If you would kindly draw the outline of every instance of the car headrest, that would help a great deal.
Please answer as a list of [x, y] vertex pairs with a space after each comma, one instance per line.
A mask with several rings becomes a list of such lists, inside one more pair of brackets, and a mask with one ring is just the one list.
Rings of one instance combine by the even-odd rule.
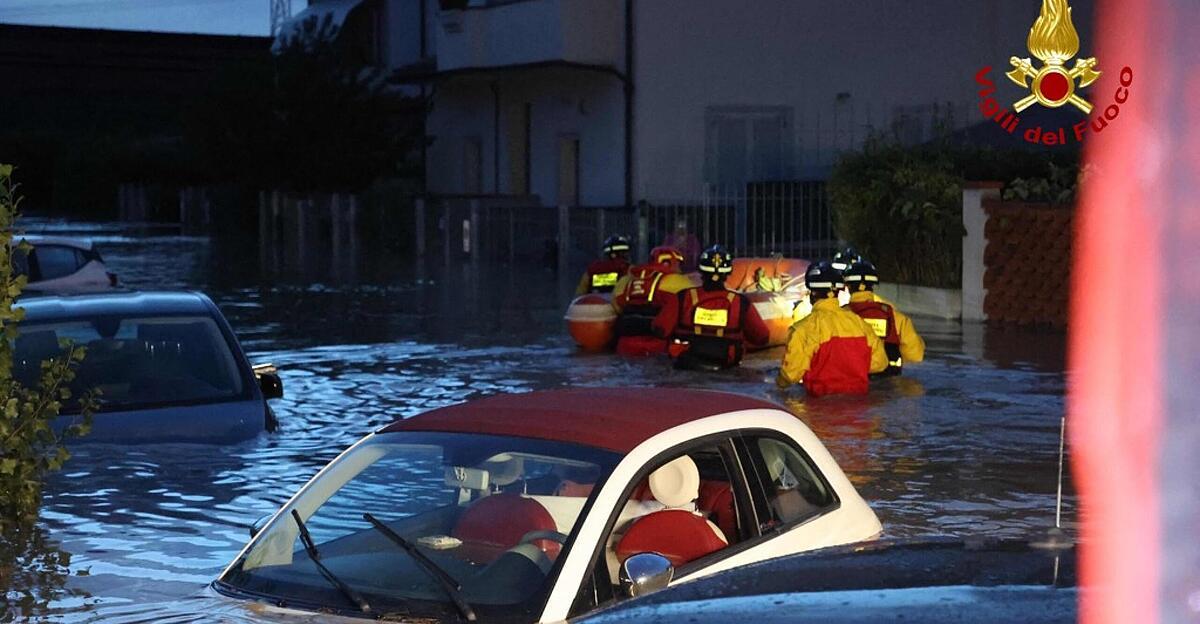
[[15, 343], [15, 352], [18, 357], [26, 358], [35, 363], [39, 363], [43, 360], [59, 355], [62, 351], [58, 341], [57, 334], [51, 330], [45, 331], [36, 331], [18, 334]]
[[524, 474], [523, 458], [517, 457], [505, 453], [491, 457], [484, 462], [482, 467], [489, 472], [490, 483], [499, 486], [507, 486], [519, 480]]
[[699, 496], [700, 478], [699, 471], [694, 461], [689, 456], [684, 455], [664, 465], [653, 472], [649, 477], [649, 486], [652, 494], [657, 501], [670, 508], [682, 507], [696, 500]]

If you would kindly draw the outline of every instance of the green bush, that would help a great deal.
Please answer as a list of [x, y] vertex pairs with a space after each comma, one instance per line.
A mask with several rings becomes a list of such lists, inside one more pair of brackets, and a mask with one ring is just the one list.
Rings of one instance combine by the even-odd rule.
[[885, 281], [945, 287], [957, 286], [961, 273], [961, 195], [962, 181], [949, 154], [907, 148], [878, 139], [869, 140], [862, 152], [842, 158], [835, 168], [829, 183], [834, 225], [839, 237], [855, 245], [860, 253], [872, 261]]
[[[828, 185], [836, 234], [874, 263], [885, 281], [928, 286], [956, 288], [960, 286], [962, 237], [961, 194], [965, 180], [994, 180], [1010, 183], [1006, 198], [1027, 196], [1044, 200], [1033, 191], [1043, 190], [1061, 201], [1069, 201], [1073, 192], [1064, 192], [1066, 178], [1073, 180], [1078, 168], [1078, 153], [1052, 153], [970, 147], [939, 140], [925, 145], [907, 146], [877, 135], [866, 142], [862, 151], [844, 155], [834, 168]], [[1052, 183], [1036, 183], [1050, 171]]]
[[90, 416], [96, 406], [91, 392], [80, 397], [81, 415], [75, 422], [59, 433], [52, 426], [63, 405], [72, 395], [69, 385], [75, 376], [75, 371], [85, 354], [83, 347], [66, 344], [62, 356], [41, 363], [40, 381], [36, 387], [26, 387], [13, 377], [14, 345], [24, 311], [14, 305], [26, 282], [26, 277], [12, 272], [12, 257], [14, 250], [27, 244], [14, 245], [14, 228], [20, 201], [11, 178], [13, 166], [0, 164], [0, 330], [3, 334], [0, 344], [0, 483], [0, 541], [5, 535], [27, 532], [37, 516], [44, 474], [61, 468], [70, 455], [63, 444], [68, 438], [87, 434], [90, 427]]

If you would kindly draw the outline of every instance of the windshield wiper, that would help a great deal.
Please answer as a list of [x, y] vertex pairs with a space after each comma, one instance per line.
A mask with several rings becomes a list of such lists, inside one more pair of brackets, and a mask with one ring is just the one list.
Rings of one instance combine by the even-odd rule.
[[462, 596], [462, 586], [434, 561], [418, 550], [416, 546], [398, 534], [371, 514], [363, 512], [362, 517], [369, 522], [378, 530], [412, 556], [428, 574], [438, 581], [464, 618], [468, 621], [476, 621], [476, 615], [471, 607]]
[[371, 613], [371, 607], [361, 595], [334, 575], [319, 559], [319, 553], [304, 523], [296, 509], [292, 509], [291, 513], [299, 529], [301, 541], [310, 559], [320, 572], [331, 584], [348, 598], [364, 613]]

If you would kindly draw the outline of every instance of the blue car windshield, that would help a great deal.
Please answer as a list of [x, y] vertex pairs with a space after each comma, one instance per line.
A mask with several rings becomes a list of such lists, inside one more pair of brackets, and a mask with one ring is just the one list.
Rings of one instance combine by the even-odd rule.
[[[398, 542], [408, 541], [461, 587], [461, 597], [484, 619], [538, 611], [544, 605], [557, 570], [555, 563], [566, 556], [570, 537], [620, 456], [611, 452], [568, 443], [481, 434], [400, 432], [374, 435], [336, 460], [314, 479], [262, 529], [242, 556], [214, 586], [230, 594], [254, 596], [300, 608], [356, 613], [356, 606], [323, 575], [303, 541], [304, 530], [310, 534], [320, 563], [369, 602], [375, 612], [400, 612], [434, 618], [456, 613], [451, 599], [432, 573]], [[292, 512], [300, 515], [303, 531]]]
[[102, 317], [19, 323], [19, 334], [14, 343], [14, 378], [28, 386], [38, 384], [41, 361], [62, 355], [66, 343], [86, 347], [86, 354], [71, 385], [74, 397], [65, 405], [64, 414], [78, 409], [74, 401], [85, 390], [98, 390], [102, 411], [220, 401], [241, 397], [246, 389], [230, 346], [214, 320], [206, 316], [164, 316], [130, 317]]

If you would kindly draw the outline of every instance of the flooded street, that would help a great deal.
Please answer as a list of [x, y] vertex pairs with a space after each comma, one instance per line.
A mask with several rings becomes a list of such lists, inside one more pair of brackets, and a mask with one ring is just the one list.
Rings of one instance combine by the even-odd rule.
[[[278, 280], [260, 275], [258, 250], [196, 238], [123, 230], [119, 226], [34, 223], [27, 227], [91, 236], [111, 269], [130, 287], [199, 289], [209, 294], [226, 314], [253, 362], [274, 362], [284, 381], [285, 397], [273, 403], [281, 430], [235, 446], [163, 445], [80, 445], [64, 471], [51, 477], [45, 491], [41, 524], [71, 557], [69, 587], [86, 594], [56, 600], [51, 617], [67, 621], [137, 622], [250, 620], [250, 611], [215, 597], [206, 587], [245, 543], [249, 524], [274, 510], [322, 466], [359, 437], [387, 423], [435, 407], [495, 393], [573, 386], [685, 386], [727, 390], [784, 402], [818, 434], [882, 520], [886, 535], [898, 537], [937, 535], [1016, 537], [1053, 525], [1060, 421], [1064, 410], [1063, 335], [1025, 330], [1006, 330], [919, 318], [914, 320], [928, 343], [928, 362], [906, 368], [905, 376], [875, 383], [869, 396], [805, 399], [802, 392], [778, 393], [772, 383], [781, 352], [774, 350], [749, 356], [741, 369], [720, 375], [676, 372], [664, 360], [632, 360], [576, 353], [561, 320], [573, 279], [560, 280], [550, 271], [413, 266], [389, 257], [362, 258], [356, 284], [337, 283], [319, 271]], [[1064, 517], [1074, 523], [1074, 498], [1068, 481]]]

